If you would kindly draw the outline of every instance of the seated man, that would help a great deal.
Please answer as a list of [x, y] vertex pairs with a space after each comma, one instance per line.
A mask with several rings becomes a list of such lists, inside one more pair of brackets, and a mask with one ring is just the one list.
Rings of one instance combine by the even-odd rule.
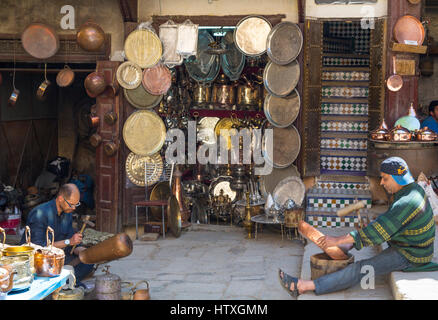
[[430, 102], [429, 109], [429, 116], [422, 122], [421, 127], [422, 128], [427, 127], [436, 133], [438, 133], [438, 100], [437, 100]]
[[[93, 269], [94, 265], [79, 263], [79, 259], [76, 259], [79, 252], [85, 249], [84, 247], [76, 247], [72, 256], [70, 253], [72, 246], [79, 245], [82, 241], [82, 234], [74, 232], [72, 224], [72, 214], [76, 207], [80, 205], [80, 194], [78, 188], [73, 184], [64, 184], [59, 191], [57, 197], [32, 209], [29, 214], [27, 220], [27, 224], [31, 230], [31, 242], [44, 247], [47, 246], [46, 231], [49, 225], [54, 231], [54, 247], [64, 249], [65, 253], [65, 265], [70, 264], [74, 266], [75, 276], [77, 281], [77, 285], [81, 285], [80, 281], [90, 274]], [[25, 234], [23, 234], [20, 244], [26, 243]]]
[[292, 294], [296, 296], [307, 291], [313, 291], [318, 295], [324, 294], [346, 289], [360, 282], [365, 273], [361, 273], [363, 266], [372, 266], [375, 276], [386, 274], [395, 271], [433, 271], [438, 270], [438, 265], [431, 263], [434, 250], [435, 224], [431, 207], [428, 199], [424, 191], [414, 180], [405, 161], [398, 157], [391, 157], [381, 162], [381, 184], [390, 194], [394, 194], [394, 199], [388, 210], [364, 228], [355, 230], [344, 236], [337, 237], [327, 236], [321, 237], [319, 244], [324, 248], [335, 246], [343, 247], [348, 246], [347, 251], [353, 247], [358, 250], [366, 246], [379, 245], [387, 240], [389, 247], [374, 257], [356, 262], [339, 271], [322, 276], [312, 281], [298, 279], [279, 270], [279, 275], [282, 285]]

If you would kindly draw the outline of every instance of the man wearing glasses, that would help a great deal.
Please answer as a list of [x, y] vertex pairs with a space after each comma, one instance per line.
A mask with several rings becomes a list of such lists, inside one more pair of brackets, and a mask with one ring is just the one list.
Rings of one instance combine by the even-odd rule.
[[[81, 285], [80, 281], [90, 274], [93, 269], [94, 265], [88, 264], [78, 263], [77, 254], [86, 248], [78, 246], [74, 250], [73, 255], [70, 254], [71, 246], [78, 245], [82, 242], [82, 234], [74, 232], [72, 224], [72, 214], [80, 204], [80, 193], [75, 184], [66, 184], [61, 186], [56, 198], [42, 204], [32, 209], [28, 215], [26, 225], [30, 226], [31, 234], [31, 242], [44, 247], [47, 246], [46, 231], [48, 226], [53, 228], [55, 237], [54, 246], [65, 250], [65, 265], [70, 264], [74, 266], [75, 274], [77, 281], [77, 285]], [[20, 243], [22, 244], [26, 242], [24, 233]]]

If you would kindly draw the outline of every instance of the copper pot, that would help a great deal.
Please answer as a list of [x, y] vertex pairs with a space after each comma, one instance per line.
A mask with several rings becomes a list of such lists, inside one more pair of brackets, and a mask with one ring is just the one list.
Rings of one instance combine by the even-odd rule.
[[436, 140], [438, 136], [435, 132], [431, 130], [427, 127], [424, 127], [416, 132], [416, 140], [421, 141], [432, 141]]
[[47, 79], [41, 83], [37, 90], [36, 97], [37, 95], [38, 100], [43, 101], [47, 98], [47, 93], [48, 89], [51, 84], [51, 82]]
[[12, 107], [15, 106], [16, 103], [18, 99], [18, 97], [20, 93], [21, 92], [17, 89], [14, 89], [12, 93], [11, 94], [11, 95], [8, 100], [8, 106]]
[[119, 147], [115, 142], [111, 141], [112, 142], [106, 142], [103, 147], [104, 149], [105, 154], [110, 157], [110, 156], [114, 156], [116, 154]]
[[[37, 249], [34, 255], [35, 272], [38, 276], [43, 277], [51, 277], [56, 276], [60, 274], [64, 265], [65, 254], [62, 250], [56, 251], [52, 250], [53, 245], [54, 241], [54, 230], [49, 226], [46, 231], [47, 247], [49, 248]], [[52, 236], [52, 241], [50, 244], [48, 233], [51, 232]]]
[[[133, 297], [132, 300], [150, 300], [149, 285], [149, 283], [145, 280], [143, 280], [139, 282], [131, 289]], [[145, 283], [147, 285], [147, 289], [137, 289], [137, 285], [138, 287], [141, 283]]]
[[391, 141], [400, 142], [404, 142], [412, 140], [412, 134], [409, 130], [405, 128], [400, 125], [398, 125], [392, 129], [388, 134], [387, 136], [387, 140]]
[[99, 51], [105, 40], [105, 35], [103, 29], [97, 24], [89, 21], [82, 25], [77, 33], [76, 38], [77, 36], [77, 42], [82, 49], [86, 51]]
[[260, 86], [256, 85], [251, 87], [247, 84], [243, 85], [239, 85], [237, 88], [237, 105], [240, 106], [256, 106], [261, 97], [261, 90]]
[[71, 85], [72, 84], [74, 80], [75, 74], [71, 68], [69, 66], [65, 65], [63, 70], [62, 70], [57, 74], [56, 81], [59, 87], [66, 87]]
[[82, 263], [89, 264], [93, 264], [106, 262], [122, 258], [127, 256], [131, 254], [133, 247], [132, 241], [129, 236], [125, 233], [120, 233], [97, 244], [79, 253], [79, 258]]
[[96, 298], [99, 300], [121, 300], [121, 279], [118, 275], [109, 273], [109, 265], [107, 265], [104, 270], [105, 274], [96, 277], [96, 282], [95, 286]]
[[114, 125], [117, 120], [117, 114], [114, 112], [112, 111], [104, 115], [104, 121], [109, 125]]
[[101, 136], [98, 134], [96, 133], [92, 135], [91, 136], [89, 140], [91, 145], [95, 148], [96, 148], [101, 144], [102, 140]]
[[383, 121], [379, 128], [371, 132], [370, 136], [372, 140], [379, 140], [383, 141], [387, 139], [389, 132], [387, 128], [386, 127], [385, 121]]
[[217, 104], [222, 105], [226, 105], [230, 106], [234, 105], [236, 98], [236, 87], [238, 83], [231, 84], [227, 84], [226, 78], [224, 74], [221, 74], [221, 75], [217, 83], [213, 85], [212, 96], [211, 102]]
[[94, 114], [90, 114], [89, 117], [89, 126], [92, 128], [96, 128], [98, 127], [100, 122], [100, 118]]
[[84, 81], [84, 86], [87, 91], [87, 93], [90, 97], [94, 98], [101, 94], [105, 91], [107, 85], [103, 75], [102, 74], [97, 72], [93, 72], [88, 75]]

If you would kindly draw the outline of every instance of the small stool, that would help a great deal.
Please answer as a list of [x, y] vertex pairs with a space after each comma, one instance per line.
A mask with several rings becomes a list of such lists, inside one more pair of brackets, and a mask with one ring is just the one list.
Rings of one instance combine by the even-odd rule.
[[[151, 200], [147, 201], [139, 201], [134, 203], [135, 208], [136, 220], [136, 238], [138, 241], [138, 208], [140, 207], [144, 207], [146, 208], [156, 206], [161, 206], [162, 210], [162, 222], [163, 234], [163, 238], [165, 238], [165, 231], [164, 212], [164, 208], [167, 207], [167, 201], [163, 200]], [[148, 210], [146, 210], [147, 214], [148, 216]]]

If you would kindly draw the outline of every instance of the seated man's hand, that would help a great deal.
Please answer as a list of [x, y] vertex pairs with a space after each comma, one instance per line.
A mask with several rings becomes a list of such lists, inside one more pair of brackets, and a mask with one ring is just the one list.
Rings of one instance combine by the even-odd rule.
[[326, 236], [322, 236], [324, 237], [319, 238], [317, 242], [318, 245], [322, 247], [324, 250], [330, 247], [337, 246], [339, 243], [339, 237]]
[[87, 249], [88, 248], [82, 247], [76, 247], [73, 253], [76, 255], [79, 255], [80, 252]]
[[70, 245], [72, 245], [72, 246], [80, 244], [82, 241], [82, 239], [83, 235], [79, 233], [75, 233], [77, 234], [74, 234], [70, 240]]

